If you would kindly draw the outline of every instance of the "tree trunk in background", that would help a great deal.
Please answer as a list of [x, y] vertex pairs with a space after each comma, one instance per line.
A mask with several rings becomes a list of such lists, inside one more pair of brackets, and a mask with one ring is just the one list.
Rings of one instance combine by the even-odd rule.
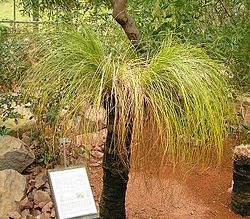
[[[39, 12], [39, 0], [32, 0], [32, 12], [33, 10], [32, 15], [33, 21], [38, 22], [39, 20], [39, 15], [40, 17]], [[38, 23], [34, 23], [33, 26], [33, 32], [38, 32], [39, 30], [39, 25]]]
[[[125, 203], [125, 199], [127, 187], [129, 170], [129, 164], [124, 164], [118, 153], [117, 148], [117, 135], [114, 129], [114, 122], [115, 112], [114, 107], [112, 110], [108, 110], [108, 107], [105, 107], [107, 112], [108, 118], [107, 127], [108, 130], [107, 137], [104, 148], [103, 167], [103, 188], [100, 201], [100, 207], [99, 211], [101, 219], [126, 219]], [[126, 130], [126, 146], [128, 163], [130, 159], [130, 149], [132, 134], [132, 124]], [[110, 99], [109, 101], [108, 105], [110, 105]], [[111, 105], [114, 106], [114, 104]]]
[[231, 207], [234, 212], [243, 216], [250, 216], [250, 145], [240, 145], [242, 146], [235, 147], [234, 154], [234, 164], [233, 177], [234, 183], [232, 193]]
[[130, 17], [126, 11], [126, 6], [127, 0], [110, 0], [112, 5], [113, 10], [112, 15], [115, 20], [119, 23], [125, 32], [128, 38], [132, 43], [137, 50], [141, 49], [142, 45], [141, 40], [141, 36], [139, 31], [135, 24], [135, 23], [132, 17]]

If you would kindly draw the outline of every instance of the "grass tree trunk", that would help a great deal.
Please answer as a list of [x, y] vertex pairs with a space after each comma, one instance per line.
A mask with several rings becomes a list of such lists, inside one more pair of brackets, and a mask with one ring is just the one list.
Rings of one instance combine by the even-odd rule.
[[235, 148], [234, 155], [234, 168], [233, 177], [234, 183], [233, 187], [232, 196], [231, 207], [234, 212], [243, 216], [250, 216], [250, 145], [242, 145], [244, 146], [239, 146]]
[[132, 134], [132, 122], [128, 126], [126, 130], [126, 137], [125, 144], [126, 148], [125, 155], [127, 158], [127, 162], [124, 162], [119, 153], [117, 147], [118, 149], [117, 133], [114, 127], [115, 123], [115, 107], [105, 107], [108, 115], [107, 122], [107, 136], [104, 148], [103, 169], [103, 188], [101, 196], [100, 205], [100, 218], [105, 219], [126, 219], [125, 199], [127, 187], [129, 170], [130, 150]]
[[[100, 201], [100, 218], [105, 219], [125, 219], [126, 217], [125, 200], [128, 180], [131, 145], [132, 135], [132, 131], [133, 127], [132, 122], [127, 126], [126, 131], [125, 148], [126, 146], [125, 156], [127, 159], [127, 163], [122, 159], [117, 148], [119, 143], [117, 140], [117, 132], [114, 127], [115, 123], [115, 104], [111, 97], [107, 102], [105, 107], [108, 115], [107, 122], [107, 136], [105, 145], [104, 149], [103, 168], [103, 188]], [[125, 32], [128, 38], [132, 43], [136, 49], [140, 50], [142, 45], [140, 41], [141, 37], [139, 31], [135, 25], [134, 20], [130, 17], [126, 11], [126, 6], [127, 0], [110, 0], [113, 8], [113, 17], [121, 26]]]

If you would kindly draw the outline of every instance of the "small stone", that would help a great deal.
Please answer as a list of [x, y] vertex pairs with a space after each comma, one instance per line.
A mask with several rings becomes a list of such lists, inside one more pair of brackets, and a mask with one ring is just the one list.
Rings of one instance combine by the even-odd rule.
[[30, 179], [28, 182], [29, 185], [34, 188], [36, 181], [34, 179]]
[[43, 192], [44, 191], [50, 193], [50, 187], [48, 182], [46, 182], [44, 186]]
[[41, 210], [46, 204], [46, 202], [42, 202], [38, 204], [38, 206]]
[[96, 151], [103, 152], [104, 151], [104, 147], [102, 147], [102, 144], [101, 146], [97, 146], [93, 149]]
[[55, 215], [55, 210], [53, 208], [51, 212], [51, 217], [54, 218], [55, 218], [56, 214]]
[[81, 165], [85, 164], [85, 159], [81, 158], [83, 157], [78, 157], [75, 161], [75, 165]]
[[50, 196], [48, 192], [44, 192], [44, 191], [39, 190], [35, 193], [34, 198], [35, 205], [36, 203], [37, 205], [42, 202], [43, 202], [47, 203], [51, 201], [51, 200]]
[[33, 196], [33, 199], [35, 194], [38, 190], [36, 188], [33, 188], [32, 192], [31, 192]]
[[90, 163], [89, 166], [92, 167], [99, 167], [101, 164], [97, 162], [93, 163]]
[[28, 197], [25, 197], [24, 199], [19, 202], [19, 207], [21, 211], [25, 209], [30, 209], [34, 207], [34, 203], [32, 203]]
[[33, 190], [31, 191], [27, 194], [27, 196], [30, 200], [34, 200], [34, 195]]
[[103, 153], [99, 151], [92, 151], [91, 155], [96, 158], [99, 159], [101, 159], [103, 157]]
[[24, 209], [21, 213], [21, 217], [24, 218], [25, 218], [30, 215], [33, 216], [30, 214], [30, 210], [28, 209]]
[[39, 210], [31, 209], [30, 212], [33, 217], [40, 215], [41, 213]]
[[194, 212], [192, 211], [191, 210], [190, 215], [194, 215]]
[[43, 219], [49, 219], [50, 217], [50, 213], [46, 212], [42, 213], [40, 218]]
[[40, 210], [40, 209], [39, 205], [35, 204], [37, 205], [34, 205], [34, 209], [36, 210]]
[[51, 209], [49, 208], [45, 205], [42, 209], [42, 211], [43, 213], [48, 212], [50, 213]]
[[48, 203], [47, 204], [49, 208], [53, 208], [53, 202], [51, 201]]
[[30, 144], [30, 140], [29, 136], [27, 132], [24, 132], [22, 135], [22, 136], [21, 140], [27, 145], [29, 145]]
[[32, 188], [29, 184], [26, 192], [26, 196], [27, 195], [30, 193], [32, 193], [33, 187]]
[[16, 211], [8, 213], [8, 216], [13, 219], [20, 219], [21, 217], [21, 215]]
[[38, 167], [33, 168], [31, 171], [34, 176], [38, 175], [42, 170], [42, 167], [40, 166], [36, 166]]
[[41, 172], [43, 173], [40, 173], [36, 176], [35, 181], [35, 188], [39, 189], [43, 186], [44, 186], [47, 180], [47, 176], [46, 176], [45, 172]]
[[50, 203], [51, 202], [47, 203], [42, 209], [42, 212], [51, 212], [51, 208], [50, 205], [51, 207]]
[[47, 181], [44, 186], [44, 187], [49, 189], [50, 187], [49, 183]]

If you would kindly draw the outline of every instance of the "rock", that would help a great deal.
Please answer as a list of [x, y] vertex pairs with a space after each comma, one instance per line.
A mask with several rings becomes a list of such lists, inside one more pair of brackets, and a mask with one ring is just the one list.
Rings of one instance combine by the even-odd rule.
[[30, 201], [31, 200], [27, 197], [24, 198], [24, 199], [19, 202], [19, 207], [21, 211], [25, 209], [30, 209], [34, 207], [34, 203]]
[[30, 187], [34, 188], [36, 183], [37, 182], [33, 179], [29, 179], [31, 180], [28, 180], [28, 183]]
[[48, 182], [46, 182], [44, 186], [46, 189], [50, 189], [50, 186]]
[[39, 203], [43, 202], [47, 203], [51, 201], [51, 200], [50, 196], [48, 192], [43, 192], [45, 191], [38, 190], [34, 195], [34, 203], [38, 205]]
[[52, 202], [47, 203], [42, 209], [42, 212], [51, 212], [51, 209], [53, 206]]
[[40, 202], [38, 205], [39, 208], [41, 209], [48, 203], [44, 202]]
[[21, 114], [22, 116], [22, 118], [20, 118], [16, 121], [19, 121], [16, 123], [14, 119], [8, 119], [4, 121], [3, 120], [3, 116], [0, 115], [0, 127], [3, 126], [12, 130], [13, 131], [23, 132], [34, 128], [36, 126], [36, 122], [33, 115], [30, 110], [23, 105], [17, 105], [12, 107], [14, 107], [14, 112], [17, 112]]
[[42, 173], [42, 167], [41, 166], [37, 166], [37, 167], [31, 169], [30, 171], [34, 177], [35, 176], [38, 175], [41, 171]]
[[51, 217], [54, 218], [56, 216], [55, 211], [53, 208], [51, 212]]
[[27, 216], [33, 216], [30, 214], [30, 210], [28, 209], [24, 209], [21, 213], [21, 218], [27, 218]]
[[33, 163], [35, 159], [35, 155], [29, 150], [26, 148], [24, 142], [14, 137], [7, 135], [5, 136], [0, 137], [0, 170], [9, 169], [13, 169], [21, 173], [24, 169], [32, 163]]
[[79, 165], [84, 165], [86, 162], [84, 158], [80, 157], [78, 157], [75, 161], [74, 165], [79, 166], [77, 165], [81, 166]]
[[8, 213], [9, 212], [16, 211], [20, 210], [18, 204], [23, 197], [25, 193], [26, 185], [26, 177], [21, 175], [21, 174], [14, 170], [8, 170], [0, 171], [0, 217]]
[[103, 157], [103, 153], [99, 151], [92, 151], [91, 154], [92, 156], [98, 159], [101, 159]]
[[51, 200], [48, 204], [47, 202], [47, 206], [50, 208], [53, 208], [53, 202]]
[[32, 188], [34, 189], [30, 192], [32, 193], [29, 193], [28, 197], [33, 200], [34, 200], [34, 196], [35, 194], [38, 190], [36, 188]]
[[49, 203], [45, 205], [42, 209], [42, 212], [51, 212], [51, 208], [49, 207], [52, 205], [48, 205], [50, 202]]
[[22, 134], [22, 135], [20, 139], [27, 145], [30, 145], [31, 141], [29, 134], [31, 132], [25, 132], [23, 133]]
[[90, 167], [99, 167], [101, 164], [101, 162], [97, 161], [94, 162], [89, 164]]
[[237, 109], [240, 114], [242, 118], [241, 117], [241, 122], [243, 125], [250, 126], [250, 94], [248, 93], [249, 94], [245, 94], [242, 98], [241, 96], [237, 105]]
[[8, 213], [8, 216], [13, 219], [20, 219], [21, 217], [21, 215], [17, 212], [16, 211]]
[[47, 180], [47, 176], [46, 176], [45, 172], [42, 172], [38, 174], [35, 179], [35, 186], [38, 190], [39, 189], [43, 186], [44, 186]]
[[31, 209], [30, 212], [33, 217], [31, 218], [35, 219], [33, 218], [41, 214], [41, 212], [39, 210]]
[[97, 146], [92, 150], [98, 151], [104, 153], [104, 148], [102, 144], [101, 146]]
[[50, 214], [51, 213], [45, 212], [43, 213], [36, 218], [38, 219], [49, 219], [50, 218]]

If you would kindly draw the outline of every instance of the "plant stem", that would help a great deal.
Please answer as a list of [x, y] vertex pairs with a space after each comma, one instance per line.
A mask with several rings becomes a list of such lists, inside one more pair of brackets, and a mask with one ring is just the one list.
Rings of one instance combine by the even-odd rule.
[[114, 130], [115, 107], [109, 107], [113, 109], [111, 110], [106, 109], [108, 117], [108, 131], [104, 149], [103, 166], [103, 190], [101, 195], [100, 206], [100, 218], [105, 219], [126, 219], [125, 200], [128, 180], [130, 155], [130, 150], [132, 134], [132, 122], [126, 129], [126, 138], [125, 143], [126, 147], [126, 151], [125, 151], [128, 163], [124, 163], [124, 161], [119, 153], [117, 149], [118, 148], [117, 135], [115, 128]]
[[128, 15], [127, 11], [126, 10], [126, 6], [127, 0], [112, 0], [111, 2], [113, 9], [112, 15], [115, 20], [119, 23], [125, 32], [128, 38], [132, 43], [137, 50], [140, 50], [142, 46], [141, 40], [141, 36], [139, 31], [135, 24], [135, 23], [132, 17]]

